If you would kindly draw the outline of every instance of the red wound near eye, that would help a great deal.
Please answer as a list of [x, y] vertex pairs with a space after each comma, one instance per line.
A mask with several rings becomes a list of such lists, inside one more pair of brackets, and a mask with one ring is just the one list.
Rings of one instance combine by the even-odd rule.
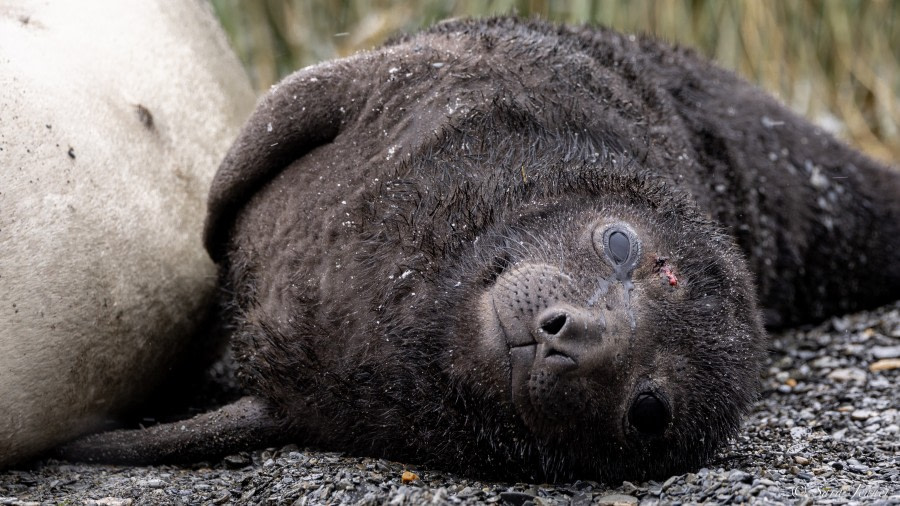
[[667, 257], [657, 257], [655, 261], [655, 271], [661, 274], [667, 281], [670, 286], [674, 287], [678, 285], [678, 279], [671, 267], [666, 264], [668, 259]]
[[678, 280], [676, 276], [672, 271], [671, 268], [667, 266], [663, 266], [660, 271], [668, 281], [669, 285], [674, 287], [678, 285]]

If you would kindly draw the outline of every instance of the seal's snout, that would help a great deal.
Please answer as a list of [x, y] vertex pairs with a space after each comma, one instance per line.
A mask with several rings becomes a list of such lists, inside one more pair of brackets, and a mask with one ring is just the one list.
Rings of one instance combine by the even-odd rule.
[[590, 312], [561, 303], [552, 305], [540, 313], [535, 319], [532, 336], [538, 347], [536, 359], [560, 372], [578, 365], [582, 358], [601, 345], [605, 323], [601, 314]]
[[[497, 339], [504, 340], [509, 353], [511, 393], [520, 413], [528, 419], [563, 420], [585, 410], [585, 400], [595, 395], [587, 389], [585, 381], [602, 383], [616, 371], [615, 361], [622, 355], [622, 330], [628, 327], [621, 321], [624, 317], [597, 305], [589, 306], [585, 287], [579, 287], [573, 278], [554, 265], [528, 262], [518, 264], [504, 272], [486, 294], [490, 298], [491, 320], [497, 324], [485, 326], [487, 334], [499, 328], [499, 335], [485, 335], [486, 340]], [[611, 325], [606, 321], [610, 316], [614, 319]]]
[[584, 302], [587, 298], [577, 290], [575, 281], [557, 267], [548, 264], [530, 263], [519, 265], [503, 274], [489, 293], [494, 313], [509, 348], [536, 346], [547, 352], [536, 356], [539, 361], [544, 357], [565, 356], [577, 362], [586, 353], [597, 353], [607, 329], [604, 311], [597, 307], [588, 307]]
[[488, 294], [492, 302], [493, 311], [500, 324], [509, 348], [532, 345], [559, 337], [575, 334], [577, 323], [574, 309], [564, 302], [573, 299], [574, 281], [557, 268], [546, 264], [524, 264], [506, 272], [499, 278]]

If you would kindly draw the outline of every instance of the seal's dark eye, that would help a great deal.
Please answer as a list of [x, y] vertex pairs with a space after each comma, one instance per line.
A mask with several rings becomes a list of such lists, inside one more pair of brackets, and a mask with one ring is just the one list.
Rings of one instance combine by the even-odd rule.
[[625, 224], [620, 223], [605, 227], [598, 228], [594, 233], [594, 246], [598, 254], [604, 257], [616, 267], [619, 272], [628, 273], [635, 268], [640, 256], [640, 242], [635, 232]]
[[664, 432], [669, 422], [671, 416], [668, 405], [654, 393], [650, 392], [645, 392], [638, 395], [633, 402], [628, 415], [628, 421], [632, 427], [642, 434], [647, 435], [659, 435]]
[[626, 234], [620, 231], [613, 231], [609, 236], [608, 242], [610, 258], [611, 257], [615, 264], [621, 264], [627, 260], [630, 252], [630, 240]]

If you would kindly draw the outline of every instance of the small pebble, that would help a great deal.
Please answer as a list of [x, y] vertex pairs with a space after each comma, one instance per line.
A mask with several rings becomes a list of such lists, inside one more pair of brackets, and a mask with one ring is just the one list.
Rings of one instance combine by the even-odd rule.
[[526, 502], [535, 500], [535, 495], [522, 492], [513, 491], [500, 492], [500, 497], [504, 504], [508, 504], [512, 506], [523, 506]]
[[877, 413], [873, 411], [864, 409], [860, 409], [852, 412], [850, 416], [852, 420], [865, 420], [876, 415]]
[[131, 506], [133, 503], [133, 499], [128, 498], [105, 497], [100, 499], [94, 500], [90, 500], [85, 502], [85, 506]]
[[665, 481], [661, 487], [661, 490], [664, 491], [666, 490], [680, 478], [678, 475], [669, 478]]
[[752, 481], [752, 477], [749, 473], [739, 470], [735, 469], [730, 472], [728, 476], [728, 481], [735, 482], [742, 482], [749, 483]]
[[251, 464], [252, 462], [249, 456], [245, 454], [233, 454], [235, 455], [230, 455], [224, 458], [225, 465], [231, 468], [238, 468], [245, 467]]
[[621, 488], [623, 494], [627, 495], [631, 495], [640, 490], [636, 485], [629, 481], [623, 481]]
[[599, 498], [593, 504], [597, 506], [629, 506], [638, 504], [638, 499], [633, 496], [621, 494], [611, 494]]
[[837, 369], [828, 374], [827, 378], [835, 381], [846, 382], [852, 382], [861, 383], [865, 382], [866, 376], [865, 370], [854, 368], [845, 368], [841, 369]]
[[900, 358], [900, 344], [895, 346], [873, 346], [870, 350], [874, 358], [881, 360], [881, 359], [885, 359]]
[[869, 366], [869, 370], [873, 372], [887, 371], [896, 369], [900, 369], [900, 359], [896, 358], [889, 359], [885, 359], [879, 360], [873, 363]]

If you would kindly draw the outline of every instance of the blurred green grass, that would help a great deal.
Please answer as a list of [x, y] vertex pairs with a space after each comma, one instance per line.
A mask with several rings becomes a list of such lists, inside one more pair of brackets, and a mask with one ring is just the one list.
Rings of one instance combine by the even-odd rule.
[[695, 47], [725, 66], [760, 84], [800, 113], [880, 159], [896, 164], [900, 155], [900, 0], [602, 0], [551, 1], [547, 0], [433, 0], [418, 2], [383, 0], [211, 0], [257, 90], [262, 91], [292, 71], [317, 62], [372, 48], [395, 33], [415, 30], [445, 18], [514, 13], [573, 23], [603, 24], [624, 31], [653, 34], [663, 39]]

